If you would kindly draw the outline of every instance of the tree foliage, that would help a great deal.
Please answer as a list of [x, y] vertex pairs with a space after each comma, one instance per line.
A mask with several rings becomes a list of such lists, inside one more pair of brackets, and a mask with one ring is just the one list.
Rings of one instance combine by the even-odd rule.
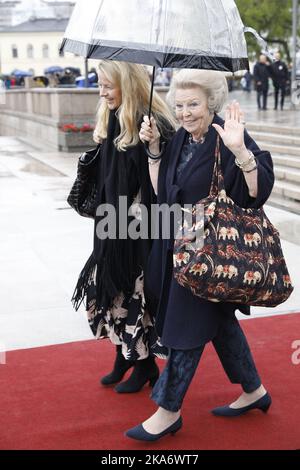
[[[292, 35], [292, 0], [235, 0], [245, 26], [249, 26], [255, 28], [260, 35], [266, 40], [268, 44], [281, 50], [288, 61], [291, 61], [290, 46], [290, 39]], [[250, 54], [259, 53], [260, 47], [254, 38], [247, 32], [246, 37]]]

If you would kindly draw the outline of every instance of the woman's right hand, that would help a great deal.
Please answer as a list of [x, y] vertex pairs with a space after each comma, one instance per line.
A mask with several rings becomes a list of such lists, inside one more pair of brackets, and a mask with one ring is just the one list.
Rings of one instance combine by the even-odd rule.
[[98, 134], [98, 132], [95, 128], [93, 135], [93, 139], [96, 144], [101, 144], [102, 142], [102, 140]]
[[160, 133], [157, 127], [155, 119], [152, 116], [151, 121], [151, 126], [150, 124], [149, 117], [144, 115], [144, 119], [142, 124], [141, 127], [139, 135], [141, 141], [144, 143], [148, 142], [149, 144], [149, 151], [154, 155], [155, 155], [159, 154], [160, 150]]

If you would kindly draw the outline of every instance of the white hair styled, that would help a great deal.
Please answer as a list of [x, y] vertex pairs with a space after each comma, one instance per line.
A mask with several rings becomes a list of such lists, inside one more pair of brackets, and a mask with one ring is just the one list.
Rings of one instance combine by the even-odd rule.
[[223, 107], [228, 98], [228, 88], [227, 81], [223, 72], [209, 70], [189, 69], [183, 69], [174, 75], [171, 83], [169, 92], [167, 96], [167, 101], [174, 109], [176, 89], [200, 88], [204, 91], [208, 99], [208, 108], [211, 113], [219, 113]]

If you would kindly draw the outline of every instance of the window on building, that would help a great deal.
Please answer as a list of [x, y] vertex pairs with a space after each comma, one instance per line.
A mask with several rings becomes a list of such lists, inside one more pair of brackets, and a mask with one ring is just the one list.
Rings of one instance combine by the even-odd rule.
[[27, 58], [33, 58], [34, 56], [34, 49], [32, 44], [28, 44], [27, 49]]
[[42, 51], [43, 58], [49, 58], [49, 46], [47, 44], [43, 44]]
[[14, 58], [18, 58], [18, 49], [16, 45], [14, 45], [16, 44], [12, 45], [12, 57]]

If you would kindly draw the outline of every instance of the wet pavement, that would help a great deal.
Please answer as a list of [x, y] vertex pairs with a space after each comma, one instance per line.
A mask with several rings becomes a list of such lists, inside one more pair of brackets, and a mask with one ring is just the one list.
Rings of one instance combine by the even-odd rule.
[[274, 97], [271, 93], [268, 98], [267, 111], [258, 110], [256, 100], [256, 92], [254, 91], [249, 92], [235, 91], [229, 94], [229, 100], [237, 99], [246, 113], [245, 118], [247, 122], [252, 123], [260, 122], [262, 123], [273, 124], [286, 127], [300, 128], [300, 108], [298, 105], [296, 109], [291, 108], [290, 96], [286, 98], [285, 105], [283, 110], [278, 109], [276, 112], [274, 109]]
[[[85, 317], [80, 313], [74, 313], [70, 300], [78, 274], [91, 250], [92, 222], [81, 218], [67, 207], [66, 198], [72, 182], [71, 177], [34, 158], [35, 149], [12, 138], [0, 137], [0, 232], [1, 236], [0, 251], [0, 281], [1, 291], [0, 330], [0, 343], [5, 344], [7, 350], [92, 338]], [[75, 176], [76, 160], [72, 155], [67, 155], [68, 162]]]
[[[1, 296], [0, 319], [0, 345], [7, 350], [47, 345], [94, 338], [90, 333], [83, 306], [77, 314], [73, 309], [70, 300], [79, 273], [92, 250], [93, 221], [79, 216], [69, 208], [66, 199], [75, 177], [78, 155], [54, 152], [48, 153], [14, 137], [0, 137], [0, 280]], [[295, 286], [295, 292], [285, 304], [274, 309], [254, 308], [252, 317], [287, 313], [300, 310], [300, 281], [299, 277], [300, 255], [300, 240], [298, 245], [282, 240], [283, 248]], [[266, 206], [266, 212], [272, 221], [281, 225], [299, 223], [299, 216]], [[253, 104], [246, 109], [255, 117], [255, 111]], [[247, 99], [239, 94], [240, 101]]]

